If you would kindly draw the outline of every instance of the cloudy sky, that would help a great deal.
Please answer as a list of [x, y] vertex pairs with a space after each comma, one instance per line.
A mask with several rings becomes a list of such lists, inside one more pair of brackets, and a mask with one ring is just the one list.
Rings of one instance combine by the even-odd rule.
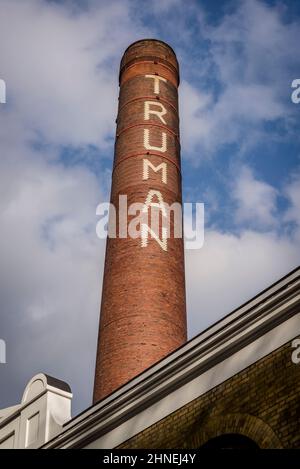
[[154, 37], [168, 42], [176, 51], [181, 67], [180, 105], [184, 198], [186, 202], [205, 202], [205, 241], [203, 249], [186, 252], [186, 265], [189, 337], [193, 336], [299, 265], [300, 217], [300, 106], [291, 102], [291, 82], [300, 76], [300, 5], [299, 1], [235, 0], [56, 0], [0, 0], [0, 77], [6, 81], [8, 102], [0, 106], [0, 336], [7, 344], [7, 364], [0, 364], [0, 408], [18, 403], [28, 380], [36, 373], [42, 371], [67, 381], [74, 392], [73, 415], [87, 407], [91, 401], [105, 243], [96, 237], [96, 208], [99, 202], [108, 200], [111, 173], [118, 89], [118, 65], [124, 49], [133, 41], [146, 37]]

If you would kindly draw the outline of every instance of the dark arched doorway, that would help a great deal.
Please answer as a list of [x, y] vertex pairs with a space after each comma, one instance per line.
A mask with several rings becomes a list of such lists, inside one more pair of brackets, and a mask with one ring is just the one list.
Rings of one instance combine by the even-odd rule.
[[228, 434], [224, 434], [208, 440], [205, 444], [200, 447], [200, 449], [227, 449], [244, 450], [242, 449], [251, 450], [258, 450], [259, 446], [251, 439], [241, 434], [230, 433]]

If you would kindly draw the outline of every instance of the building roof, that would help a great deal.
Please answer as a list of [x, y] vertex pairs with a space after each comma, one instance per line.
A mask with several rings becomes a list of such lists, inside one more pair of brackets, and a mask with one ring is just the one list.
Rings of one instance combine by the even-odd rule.
[[[299, 322], [300, 286], [300, 269], [299, 267], [201, 333], [160, 361], [96, 404], [90, 407], [65, 424], [62, 432], [44, 447], [74, 447], [86, 444], [121, 427], [124, 422], [134, 419], [136, 427], [134, 431], [140, 430], [145, 423], [148, 427], [154, 421], [163, 417], [162, 412], [169, 412], [195, 397], [195, 392], [204, 392], [287, 342], [297, 331], [296, 326]], [[123, 437], [115, 430], [114, 443], [119, 444]], [[142, 424], [141, 412], [147, 412], [148, 421]], [[278, 329], [284, 322], [287, 326], [278, 333]], [[219, 370], [210, 375], [209, 381], [206, 376], [213, 370]], [[172, 402], [167, 401], [169, 395], [173, 396]], [[160, 407], [156, 405], [160, 402], [163, 403]], [[153, 410], [149, 415], [148, 409]], [[155, 416], [155, 409], [159, 411]], [[235, 359], [238, 353], [238, 360]], [[262, 341], [267, 336], [267, 340]]]

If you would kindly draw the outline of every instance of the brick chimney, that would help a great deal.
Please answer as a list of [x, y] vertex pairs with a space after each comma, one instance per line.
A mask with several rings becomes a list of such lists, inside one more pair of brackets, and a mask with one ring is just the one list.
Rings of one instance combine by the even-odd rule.
[[[120, 226], [118, 222], [116, 238], [107, 237], [99, 333], [94, 389], [94, 403], [103, 398], [176, 349], [186, 341], [186, 318], [183, 238], [175, 238], [172, 229], [169, 238], [165, 236], [162, 227], [155, 235], [144, 223], [141, 236], [137, 238], [124, 237], [118, 233]], [[156, 206], [160, 210], [162, 202], [170, 204], [182, 201], [181, 182], [178, 103], [179, 68], [175, 53], [166, 43], [152, 38], [135, 42], [127, 48], [121, 61], [119, 79], [120, 89], [111, 195], [111, 203], [115, 206], [118, 219], [121, 209], [119, 195], [127, 196], [127, 205], [138, 202], [151, 211]], [[133, 217], [128, 215], [127, 227]]]

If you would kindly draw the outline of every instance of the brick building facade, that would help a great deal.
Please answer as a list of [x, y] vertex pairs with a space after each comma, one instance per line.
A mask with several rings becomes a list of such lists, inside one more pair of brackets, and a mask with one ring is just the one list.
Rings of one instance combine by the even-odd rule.
[[[246, 436], [260, 448], [300, 448], [300, 366], [296, 366], [291, 359], [291, 343], [288, 342], [258, 361], [201, 396], [192, 401], [152, 426], [120, 445], [119, 448], [200, 448], [214, 439], [217, 447], [217, 438], [223, 435], [240, 435]], [[234, 445], [235, 440], [233, 436], [230, 444]]]

